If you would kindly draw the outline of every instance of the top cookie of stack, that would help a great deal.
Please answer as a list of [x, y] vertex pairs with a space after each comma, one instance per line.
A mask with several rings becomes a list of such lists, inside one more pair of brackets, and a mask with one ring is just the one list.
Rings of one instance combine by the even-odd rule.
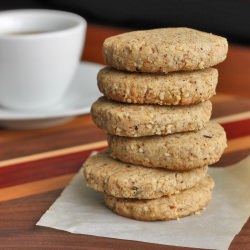
[[199, 70], [213, 66], [223, 61], [226, 57], [228, 47], [226, 39], [215, 35], [188, 28], [161, 28], [163, 29], [158, 29], [142, 31], [138, 31], [126, 33], [106, 39], [104, 43], [104, 57], [107, 64], [117, 69], [135, 72], [162, 73], [167, 73], [175, 71], [180, 71]]
[[[188, 28], [164, 28], [151, 30], [130, 32], [111, 37], [105, 40], [103, 47], [104, 57], [106, 64], [114, 68], [105, 68], [98, 73], [98, 85], [100, 90], [108, 99], [128, 103], [170, 105], [186, 105], [199, 103], [209, 99], [214, 95], [218, 79], [218, 71], [214, 68], [208, 68], [221, 62], [226, 58], [228, 47], [227, 40], [222, 37]], [[186, 71], [184, 72], [165, 74], [173, 71]], [[141, 74], [132, 72], [144, 72]]]

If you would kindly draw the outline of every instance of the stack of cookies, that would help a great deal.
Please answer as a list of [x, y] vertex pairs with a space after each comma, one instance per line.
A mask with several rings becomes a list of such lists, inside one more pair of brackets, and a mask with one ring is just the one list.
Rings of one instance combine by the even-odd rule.
[[104, 43], [104, 53], [105, 61], [109, 66], [101, 70], [98, 75], [98, 87], [104, 95], [92, 105], [92, 117], [97, 126], [107, 132], [109, 149], [90, 157], [84, 165], [84, 174], [88, 186], [98, 191], [103, 192], [106, 205], [117, 214], [140, 220], [170, 220], [196, 213], [205, 208], [211, 198], [214, 181], [207, 173], [208, 165], [214, 163], [219, 160], [226, 146], [226, 136], [224, 130], [219, 124], [210, 121], [212, 105], [209, 99], [214, 95], [218, 79], [218, 73], [216, 69], [211, 67], [223, 61], [226, 57], [228, 46], [225, 38], [187, 28], [166, 28], [152, 30], [131, 32], [108, 38]]

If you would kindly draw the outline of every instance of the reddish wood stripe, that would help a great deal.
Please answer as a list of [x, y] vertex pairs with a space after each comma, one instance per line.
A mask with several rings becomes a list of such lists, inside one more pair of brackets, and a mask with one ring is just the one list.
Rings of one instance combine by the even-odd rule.
[[250, 118], [248, 119], [246, 119], [238, 121], [226, 123], [222, 124], [222, 125], [226, 131], [228, 140], [235, 138], [236, 138], [244, 136], [250, 135]]
[[[0, 188], [12, 186], [39, 180], [50, 178], [58, 176], [77, 172], [81, 168], [82, 164], [90, 154], [94, 150], [86, 150], [88, 151], [79, 152], [60, 156], [56, 157], [39, 160], [20, 164], [13, 165], [5, 168], [0, 169]], [[103, 148], [99, 148], [95, 150], [100, 150]]]

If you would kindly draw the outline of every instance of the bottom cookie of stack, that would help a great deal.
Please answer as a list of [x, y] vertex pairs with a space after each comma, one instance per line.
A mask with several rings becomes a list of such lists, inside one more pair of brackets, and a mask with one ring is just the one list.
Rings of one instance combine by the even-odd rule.
[[187, 171], [175, 171], [158, 168], [149, 168], [125, 163], [111, 158], [109, 151], [104, 151], [90, 157], [84, 164], [84, 175], [88, 186], [96, 190], [104, 193], [106, 205], [113, 211], [123, 216], [139, 220], [146, 220], [150, 221], [157, 220], [166, 220], [175, 219], [192, 214], [204, 208], [211, 198], [214, 183], [211, 177], [207, 176], [207, 167], [202, 167]]
[[105, 194], [104, 198], [106, 204], [111, 210], [120, 215], [126, 217], [138, 220], [148, 221], [167, 220], [177, 219], [186, 216], [197, 213], [199, 211], [205, 208], [212, 196], [212, 192], [214, 185], [213, 179], [209, 176], [207, 176], [199, 183], [195, 186], [191, 188], [169, 196], [165, 196], [155, 199], [148, 200], [130, 199], [118, 198]]

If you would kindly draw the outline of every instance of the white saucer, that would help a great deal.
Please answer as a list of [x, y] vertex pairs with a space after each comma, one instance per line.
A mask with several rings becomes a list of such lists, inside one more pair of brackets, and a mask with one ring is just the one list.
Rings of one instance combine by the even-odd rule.
[[91, 104], [101, 95], [98, 89], [96, 79], [98, 71], [103, 67], [103, 65], [87, 62], [82, 62], [79, 66], [70, 88], [64, 98], [62, 98], [61, 102], [56, 105], [45, 110], [33, 111], [27, 111], [13, 110], [5, 108], [0, 105], [0, 126], [17, 129], [43, 128], [58, 125], [69, 121], [75, 116], [89, 113], [90, 111]]

